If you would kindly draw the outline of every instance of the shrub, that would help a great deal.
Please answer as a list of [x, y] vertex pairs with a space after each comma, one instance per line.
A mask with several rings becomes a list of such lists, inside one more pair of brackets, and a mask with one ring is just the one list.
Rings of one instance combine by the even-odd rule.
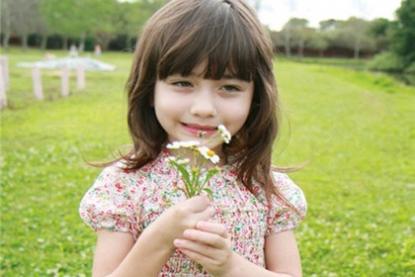
[[402, 72], [404, 68], [404, 63], [400, 57], [395, 54], [391, 52], [382, 52], [374, 57], [373, 60], [368, 63], [368, 68], [371, 70], [377, 71], [398, 72]]
[[405, 71], [404, 72], [408, 74], [415, 74], [415, 62], [411, 63], [406, 69], [405, 67]]

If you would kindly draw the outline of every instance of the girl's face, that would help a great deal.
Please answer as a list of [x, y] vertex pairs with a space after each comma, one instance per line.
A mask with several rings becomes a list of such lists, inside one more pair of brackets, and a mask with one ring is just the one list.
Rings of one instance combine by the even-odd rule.
[[[228, 72], [225, 72], [225, 77], [219, 80], [204, 79], [203, 74], [206, 63], [202, 63], [195, 68], [189, 76], [185, 77], [175, 74], [168, 77], [164, 80], [157, 80], [155, 87], [154, 104], [156, 116], [163, 129], [167, 132], [169, 141], [175, 141], [198, 140], [200, 134], [202, 131], [207, 138], [216, 133], [216, 127], [220, 124], [225, 125], [232, 135], [239, 131], [247, 119], [249, 112], [254, 90], [253, 81], [249, 82], [226, 76]], [[221, 155], [221, 146], [216, 151]]]

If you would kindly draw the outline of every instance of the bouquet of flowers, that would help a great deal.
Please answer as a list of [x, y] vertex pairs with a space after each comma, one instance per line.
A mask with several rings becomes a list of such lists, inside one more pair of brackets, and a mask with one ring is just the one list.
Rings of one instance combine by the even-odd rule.
[[[212, 192], [206, 185], [211, 178], [221, 170], [217, 165], [221, 161], [219, 157], [211, 148], [224, 142], [229, 143], [231, 139], [231, 135], [224, 125], [220, 124], [217, 128], [217, 131], [215, 135], [208, 139], [206, 143], [202, 143], [199, 141], [179, 141], [173, 142], [167, 145], [167, 148], [172, 150], [175, 155], [167, 158], [168, 163], [177, 170], [183, 182], [184, 187], [177, 187], [177, 189], [183, 191], [187, 198], [190, 198], [199, 194], [203, 191], [207, 193], [211, 198]], [[200, 132], [198, 135], [202, 140], [204, 136], [204, 132]], [[209, 164], [210, 162], [213, 166]]]

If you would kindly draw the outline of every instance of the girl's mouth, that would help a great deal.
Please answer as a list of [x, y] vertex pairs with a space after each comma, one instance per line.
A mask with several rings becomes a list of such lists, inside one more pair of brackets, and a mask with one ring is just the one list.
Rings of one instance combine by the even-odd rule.
[[185, 130], [193, 135], [195, 135], [199, 137], [207, 136], [211, 135], [217, 131], [217, 127], [215, 126], [200, 125], [196, 124], [191, 124], [181, 123]]

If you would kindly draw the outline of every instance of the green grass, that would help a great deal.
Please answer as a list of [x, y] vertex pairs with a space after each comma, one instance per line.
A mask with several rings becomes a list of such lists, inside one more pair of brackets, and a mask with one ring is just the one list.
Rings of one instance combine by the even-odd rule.
[[[389, 77], [322, 64], [303, 64], [283, 60], [275, 62], [283, 115], [282, 136], [275, 145], [274, 162], [279, 165], [296, 165], [308, 160], [308, 166], [290, 176], [305, 190], [309, 205], [308, 216], [296, 232], [301, 253], [304, 276], [415, 276], [414, 202], [415, 196], [415, 129], [415, 88], [402, 85]], [[55, 72], [44, 73], [46, 101], [36, 101], [33, 96], [29, 70], [14, 66], [19, 62], [39, 59], [44, 53], [32, 50], [25, 53], [15, 49], [10, 52], [11, 87], [8, 93], [10, 108], [1, 112], [1, 203], [0, 276], [90, 276], [95, 240], [94, 234], [80, 219], [78, 213], [79, 201], [100, 170], [86, 166], [84, 160], [106, 160], [114, 150], [129, 142], [125, 119], [126, 112], [124, 86], [132, 58], [132, 54], [104, 53], [103, 60], [117, 65], [117, 71], [110, 73], [87, 73], [87, 89], [81, 92], [72, 87], [72, 94], [66, 98], [59, 97], [59, 80]]]
[[368, 59], [364, 58], [359, 59], [347, 58], [320, 57], [305, 57], [301, 58], [297, 56], [291, 56], [293, 57], [287, 59], [285, 56], [280, 57], [284, 60], [287, 60], [299, 63], [308, 64], [313, 64], [328, 65], [333, 66], [353, 69], [358, 70], [363, 70], [367, 67], [366, 66]]

